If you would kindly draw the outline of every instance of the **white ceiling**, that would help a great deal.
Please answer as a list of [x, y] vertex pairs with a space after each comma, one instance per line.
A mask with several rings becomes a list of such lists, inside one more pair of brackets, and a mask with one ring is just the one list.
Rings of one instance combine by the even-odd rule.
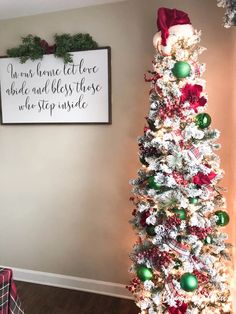
[[125, 0], [0, 0], [0, 19], [5, 19], [23, 16], [27, 16], [44, 13], [59, 11], [68, 10], [83, 7], [102, 4], [115, 2], [124, 1]]

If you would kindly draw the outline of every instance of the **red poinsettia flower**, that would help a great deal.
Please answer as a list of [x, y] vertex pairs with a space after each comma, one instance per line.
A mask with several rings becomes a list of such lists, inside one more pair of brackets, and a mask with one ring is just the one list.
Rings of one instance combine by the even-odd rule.
[[191, 110], [192, 109], [194, 109], [195, 112], [197, 112], [197, 108], [205, 105], [207, 101], [205, 97], [200, 97], [201, 93], [202, 93], [203, 87], [200, 85], [196, 84], [192, 85], [191, 84], [187, 84], [182, 88], [181, 92], [182, 90], [181, 102], [183, 103], [187, 101], [189, 102]]
[[205, 184], [207, 185], [211, 183], [212, 180], [216, 177], [216, 173], [212, 172], [208, 173], [210, 174], [205, 174], [201, 172], [197, 172], [199, 173], [193, 177], [193, 183], [197, 185], [201, 186]]
[[188, 305], [185, 303], [181, 303], [183, 304], [176, 306], [178, 307], [169, 307], [168, 310], [169, 314], [185, 314], [187, 311]]

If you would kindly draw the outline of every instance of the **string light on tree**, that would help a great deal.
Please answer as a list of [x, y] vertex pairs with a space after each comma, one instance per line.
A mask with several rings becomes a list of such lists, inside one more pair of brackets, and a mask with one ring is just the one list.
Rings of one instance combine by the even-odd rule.
[[226, 235], [220, 231], [229, 223], [229, 216], [226, 210], [218, 210], [224, 207], [225, 201], [218, 183], [222, 176], [220, 161], [213, 150], [217, 148], [216, 142], [220, 132], [211, 128], [211, 116], [205, 112], [207, 101], [204, 81], [202, 77], [205, 67], [198, 62], [198, 56], [203, 50], [199, 45], [200, 33], [195, 31], [186, 13], [175, 9], [159, 8], [157, 23], [158, 31], [154, 36], [153, 41], [156, 52], [153, 63], [153, 71], [144, 77], [147, 82], [151, 82], [150, 97], [150, 109], [143, 135], [138, 140], [140, 160], [142, 164], [137, 178], [131, 181], [135, 195], [132, 199], [136, 209], [133, 213], [132, 224], [139, 236], [131, 254], [132, 264], [131, 269], [135, 277], [128, 288], [133, 293], [136, 303], [142, 314], [217, 314], [232, 314], [230, 286], [230, 269], [228, 261], [230, 257], [230, 244], [226, 243]]

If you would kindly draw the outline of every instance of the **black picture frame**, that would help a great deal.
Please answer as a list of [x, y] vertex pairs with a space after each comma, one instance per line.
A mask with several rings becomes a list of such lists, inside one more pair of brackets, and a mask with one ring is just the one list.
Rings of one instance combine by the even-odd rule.
[[[88, 122], [57, 122], [18, 122], [20, 123], [14, 122], [3, 122], [2, 105], [1, 83], [1, 80], [0, 83], [0, 121], [1, 125], [7, 126], [8, 125], [61, 125], [111, 125], [112, 123], [112, 77], [111, 56], [111, 47], [109, 46], [102, 46], [104, 47], [100, 47], [91, 49], [81, 49], [73, 52], [87, 51], [102, 50], [107, 50], [107, 60], [108, 68], [107, 66], [108, 74], [108, 121], [106, 122], [92, 122], [94, 121]], [[10, 58], [7, 56], [0, 56], [1, 60], [3, 58]], [[49, 55], [51, 54], [46, 54]]]

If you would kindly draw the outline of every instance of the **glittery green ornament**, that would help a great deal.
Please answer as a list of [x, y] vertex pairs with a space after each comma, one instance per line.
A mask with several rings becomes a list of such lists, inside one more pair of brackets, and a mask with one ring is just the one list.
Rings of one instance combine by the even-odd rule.
[[190, 204], [194, 204], [194, 205], [198, 203], [198, 198], [193, 198], [195, 197], [189, 199]]
[[149, 236], [155, 236], [156, 234], [155, 230], [155, 226], [149, 225], [151, 226], [147, 226], [146, 229], [146, 231]]
[[159, 191], [161, 189], [161, 185], [155, 182], [154, 176], [152, 176], [148, 178], [148, 184], [151, 189], [154, 189]]
[[219, 226], [226, 226], [229, 222], [230, 218], [227, 212], [219, 210], [220, 211], [216, 211], [215, 214], [218, 218], [217, 222], [215, 223]]
[[198, 288], [198, 281], [196, 276], [190, 273], [186, 273], [182, 275], [180, 281], [181, 288], [187, 292], [192, 292]]
[[179, 218], [182, 220], [186, 220], [186, 210], [182, 208], [178, 209], [179, 208], [173, 208], [172, 210], [178, 217]]
[[209, 114], [205, 113], [202, 113], [198, 114], [195, 118], [195, 123], [200, 129], [204, 129], [208, 127], [211, 123], [211, 118]]
[[184, 61], [180, 61], [176, 62], [172, 70], [172, 72], [175, 77], [180, 79], [181, 78], [185, 78], [190, 75], [191, 68], [189, 64], [190, 63], [188, 63]]
[[151, 269], [146, 267], [142, 265], [138, 267], [137, 271], [137, 275], [140, 280], [144, 282], [144, 281], [149, 280], [151, 280], [153, 277], [153, 273]]

